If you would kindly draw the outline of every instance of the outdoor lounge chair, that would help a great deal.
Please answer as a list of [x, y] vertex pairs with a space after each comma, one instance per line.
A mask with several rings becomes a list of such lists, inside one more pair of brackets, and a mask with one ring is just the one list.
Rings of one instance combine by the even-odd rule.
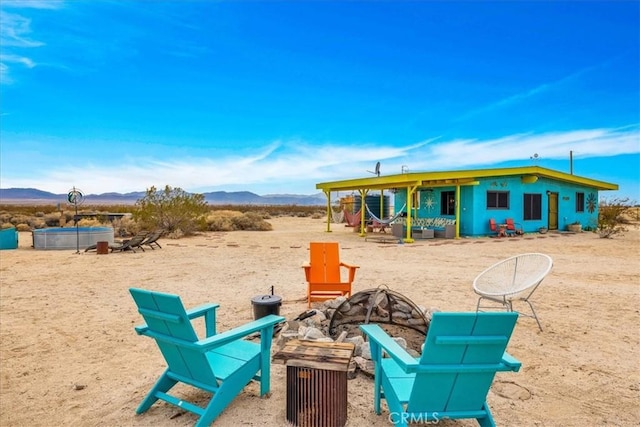
[[524, 233], [522, 226], [518, 223], [515, 223], [513, 219], [508, 217], [505, 221], [506, 225], [506, 231], [507, 235], [512, 236], [523, 235]]
[[111, 252], [117, 251], [122, 252], [130, 250], [135, 253], [135, 248], [140, 248], [144, 253], [144, 248], [141, 246], [143, 241], [146, 239], [147, 234], [146, 232], [142, 232], [137, 234], [130, 239], [129, 240], [125, 240], [118, 244], [109, 246]]
[[[322, 301], [336, 298], [340, 296], [350, 296], [353, 282], [358, 266], [348, 264], [340, 261], [339, 254], [339, 244], [336, 242], [310, 242], [310, 263], [303, 266], [306, 280], [308, 283], [307, 293], [308, 307], [311, 307], [311, 301]], [[341, 275], [343, 267], [347, 270], [347, 278], [343, 279]]]
[[158, 248], [162, 248], [160, 244], [157, 242], [159, 238], [163, 235], [164, 231], [162, 230], [157, 230], [147, 235], [145, 239], [140, 244], [141, 249], [144, 246], [148, 246], [152, 249], [154, 249], [154, 245], [158, 247]]
[[[137, 333], [155, 339], [168, 367], [136, 410], [138, 414], [144, 413], [159, 399], [200, 416], [195, 426], [209, 426], [236, 397], [252, 379], [260, 380], [260, 396], [266, 395], [270, 389], [270, 351], [274, 326], [283, 321], [283, 317], [271, 314], [222, 333], [216, 332], [216, 310], [219, 304], [208, 304], [186, 312], [179, 296], [140, 289], [131, 288], [130, 292], [138, 307], [138, 312], [145, 318], [146, 324], [135, 328]], [[212, 397], [204, 408], [169, 394], [169, 390], [179, 382], [211, 393]], [[199, 339], [190, 320], [203, 316], [207, 338]], [[260, 343], [249, 342], [242, 338], [256, 332], [260, 332]]]
[[[360, 328], [368, 338], [375, 367], [374, 390], [374, 412], [381, 415], [381, 399], [386, 400], [389, 412], [388, 419], [397, 426], [406, 426], [410, 423], [435, 424], [444, 419], [475, 418], [480, 426], [496, 426], [486, 398], [496, 372], [505, 371], [518, 371], [522, 364], [505, 351], [518, 317], [517, 313], [452, 313], [438, 312], [433, 314], [421, 356], [415, 359], [395, 341], [377, 324], [361, 325]], [[383, 351], [390, 356], [383, 358]]]
[[[532, 315], [520, 313], [524, 316], [535, 318], [541, 332], [543, 330], [530, 299], [537, 288], [550, 271], [553, 265], [552, 259], [547, 255], [539, 253], [527, 253], [508, 258], [493, 265], [479, 274], [473, 281], [473, 289], [479, 296], [476, 311], [486, 308], [495, 308], [495, 303], [499, 304], [508, 311], [513, 311], [513, 300], [520, 300], [526, 302], [531, 310]], [[484, 299], [490, 301], [492, 305], [481, 305]]]

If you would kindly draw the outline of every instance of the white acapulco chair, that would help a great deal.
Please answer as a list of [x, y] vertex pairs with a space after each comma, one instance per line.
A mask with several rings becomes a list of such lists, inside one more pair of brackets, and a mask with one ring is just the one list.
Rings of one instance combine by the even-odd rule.
[[550, 271], [553, 265], [553, 261], [548, 255], [539, 253], [527, 253], [514, 256], [499, 262], [486, 269], [475, 278], [473, 284], [474, 291], [479, 295], [476, 311], [484, 311], [480, 309], [496, 308], [495, 304], [491, 305], [480, 305], [486, 300], [500, 304], [508, 311], [513, 311], [513, 300], [520, 300], [526, 302], [531, 310], [532, 315], [520, 313], [521, 315], [534, 318], [542, 332], [542, 327], [530, 299], [537, 288]]

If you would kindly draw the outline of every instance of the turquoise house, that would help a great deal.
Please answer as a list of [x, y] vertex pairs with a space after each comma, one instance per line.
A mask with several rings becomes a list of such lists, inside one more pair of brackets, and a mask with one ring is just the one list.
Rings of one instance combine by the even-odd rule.
[[[599, 191], [618, 190], [618, 185], [536, 166], [522, 167], [432, 172], [416, 172], [385, 176], [320, 183], [315, 186], [327, 195], [327, 207], [329, 216], [331, 192], [344, 191], [358, 191], [363, 200], [373, 192], [384, 194], [388, 192], [394, 193], [393, 202], [394, 212], [403, 211], [402, 221], [408, 229], [418, 227], [443, 227], [447, 224], [455, 229], [455, 237], [468, 236], [480, 236], [493, 234], [489, 226], [490, 218], [499, 224], [511, 217], [526, 232], [536, 232], [541, 228], [552, 230], [565, 230], [569, 224], [580, 223], [584, 229], [596, 228], [598, 216]], [[411, 241], [411, 234], [407, 229], [407, 241]], [[364, 222], [361, 226], [364, 235]]]

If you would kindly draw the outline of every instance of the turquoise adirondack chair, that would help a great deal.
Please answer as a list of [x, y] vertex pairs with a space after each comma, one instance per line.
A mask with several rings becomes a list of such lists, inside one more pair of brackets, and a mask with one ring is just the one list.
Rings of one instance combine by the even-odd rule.
[[[373, 359], [375, 363], [374, 396], [374, 409], [377, 414], [381, 414], [381, 399], [385, 399], [390, 412], [390, 420], [397, 426], [406, 426], [410, 423], [432, 423], [444, 419], [475, 418], [480, 426], [496, 426], [486, 401], [486, 397], [496, 372], [501, 371], [519, 371], [521, 363], [504, 351], [516, 323], [518, 314], [514, 312], [502, 313], [447, 313], [439, 312], [433, 314], [421, 357], [417, 358], [412, 357], [385, 333], [381, 327], [375, 324], [359, 326], [369, 339]], [[383, 350], [390, 356], [383, 358]]]
[[[252, 379], [260, 380], [260, 396], [267, 394], [270, 388], [270, 350], [274, 325], [284, 321], [284, 317], [269, 315], [223, 333], [216, 332], [216, 310], [219, 304], [209, 304], [186, 311], [179, 297], [175, 295], [131, 288], [130, 292], [147, 324], [135, 328], [137, 333], [155, 339], [167, 363], [168, 367], [136, 410], [138, 414], [145, 412], [159, 399], [200, 416], [195, 426], [209, 426]], [[213, 394], [205, 409], [167, 393], [176, 383], [184, 383]], [[199, 339], [190, 321], [199, 317], [204, 317], [207, 338]], [[260, 331], [260, 343], [252, 343], [241, 338]]]

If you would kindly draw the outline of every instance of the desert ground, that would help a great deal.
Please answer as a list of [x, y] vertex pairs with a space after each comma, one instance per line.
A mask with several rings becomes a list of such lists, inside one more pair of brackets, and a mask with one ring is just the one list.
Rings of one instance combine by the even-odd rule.
[[[179, 294], [187, 308], [210, 302], [219, 303], [218, 331], [223, 331], [253, 320], [251, 297], [269, 293], [271, 286], [284, 301], [279, 313], [290, 320], [306, 309], [306, 285], [301, 265], [308, 259], [309, 241], [339, 241], [343, 260], [360, 266], [353, 286], [354, 292], [385, 285], [419, 305], [444, 311], [474, 311], [478, 299], [472, 288], [473, 277], [495, 262], [518, 253], [541, 252], [552, 256], [555, 265], [532, 299], [544, 329], [541, 333], [533, 319], [520, 317], [507, 350], [522, 362], [521, 372], [498, 373], [487, 399], [498, 426], [634, 426], [640, 424], [640, 232], [636, 226], [614, 239], [601, 239], [595, 233], [527, 235], [523, 237], [495, 239], [487, 238], [417, 240], [412, 244], [384, 243], [362, 237], [341, 224], [332, 224], [330, 234], [323, 219], [281, 217], [270, 219], [274, 231], [212, 233], [176, 240], [160, 239], [161, 249], [101, 255], [91, 252], [78, 254], [73, 250], [32, 250], [30, 233], [21, 232], [19, 249], [0, 251], [0, 426], [190, 426], [195, 422], [195, 416], [159, 401], [146, 414], [136, 415], [134, 410], [164, 369], [165, 363], [153, 340], [136, 335], [133, 327], [143, 322], [127, 290], [136, 287]], [[286, 366], [273, 363], [270, 397], [260, 399], [258, 385], [251, 382], [214, 423], [221, 426], [254, 425], [285, 426]], [[386, 406], [380, 416], [373, 412], [373, 381], [361, 373], [348, 382], [348, 426], [390, 426]], [[185, 388], [185, 397], [203, 403], [207, 394]], [[445, 426], [472, 426], [474, 421], [442, 421]]]

